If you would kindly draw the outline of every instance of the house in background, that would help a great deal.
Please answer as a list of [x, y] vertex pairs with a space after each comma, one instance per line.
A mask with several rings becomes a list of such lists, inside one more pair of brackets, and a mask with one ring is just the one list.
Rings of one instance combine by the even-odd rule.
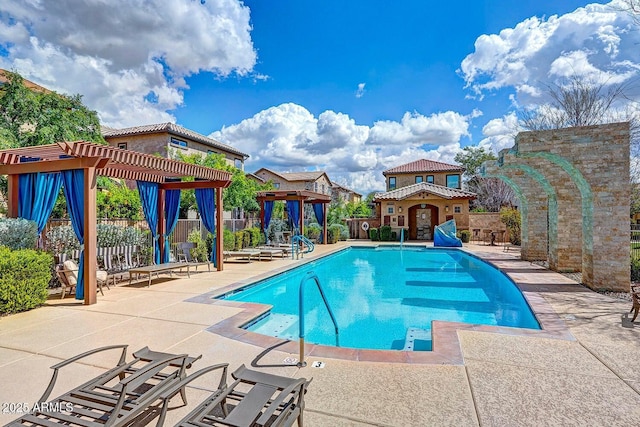
[[327, 174], [321, 171], [284, 173], [278, 172], [265, 168], [261, 168], [252, 174], [266, 182], [271, 181], [276, 190], [298, 190], [311, 191], [317, 193], [328, 195], [332, 195], [332, 184]]
[[181, 152], [185, 154], [199, 153], [205, 155], [212, 153], [223, 154], [229, 164], [243, 170], [245, 160], [250, 156], [240, 151], [235, 148], [203, 135], [172, 123], [162, 123], [118, 129], [103, 127], [102, 132], [104, 138], [111, 146], [149, 154], [158, 154], [170, 158], [173, 152]]
[[425, 159], [421, 159], [416, 161], [392, 168], [382, 172], [386, 179], [386, 192], [376, 194], [374, 200], [377, 215], [381, 220], [381, 224], [391, 226], [393, 230], [397, 231], [402, 228], [408, 229], [410, 239], [427, 240], [433, 240], [433, 230], [435, 226], [451, 219], [455, 219], [458, 229], [469, 229], [469, 202], [476, 198], [476, 194], [461, 190], [461, 180], [464, 168], [458, 166]]
[[346, 203], [360, 203], [362, 199], [362, 195], [352, 190], [333, 182], [332, 187], [332, 202], [337, 202], [341, 200]]

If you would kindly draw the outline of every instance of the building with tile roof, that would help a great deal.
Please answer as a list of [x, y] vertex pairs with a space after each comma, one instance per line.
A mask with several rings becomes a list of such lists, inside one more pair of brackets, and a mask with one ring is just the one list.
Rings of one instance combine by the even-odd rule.
[[469, 202], [476, 198], [476, 194], [461, 189], [463, 167], [425, 159], [421, 159], [388, 169], [382, 172], [386, 179], [386, 192], [375, 194], [374, 201], [376, 208], [376, 212], [382, 224], [391, 226], [393, 230], [408, 229], [410, 239], [429, 240], [433, 239], [433, 230], [435, 226], [451, 219], [455, 219], [458, 229], [469, 229]]
[[181, 152], [185, 154], [199, 153], [205, 155], [211, 153], [223, 154], [228, 163], [244, 171], [244, 162], [250, 156], [231, 146], [178, 125], [171, 123], [161, 123], [117, 129], [102, 127], [102, 134], [109, 145], [125, 149], [151, 154], [158, 154], [169, 158], [173, 157], [175, 152]]
[[358, 203], [362, 201], [362, 195], [348, 188], [343, 186], [333, 182], [332, 187], [332, 201], [337, 203], [340, 199], [345, 202]]
[[277, 190], [297, 190], [310, 191], [321, 194], [332, 195], [332, 184], [327, 174], [323, 171], [301, 172], [277, 172], [267, 168], [261, 168], [252, 174], [266, 182], [271, 181]]

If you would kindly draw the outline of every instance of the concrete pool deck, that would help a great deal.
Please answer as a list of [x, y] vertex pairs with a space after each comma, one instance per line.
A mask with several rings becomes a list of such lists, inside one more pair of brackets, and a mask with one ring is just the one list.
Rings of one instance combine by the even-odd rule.
[[[50, 365], [87, 350], [109, 344], [128, 344], [131, 352], [146, 345], [155, 350], [204, 355], [195, 368], [228, 361], [231, 371], [241, 364], [281, 375], [314, 377], [306, 397], [305, 422], [306, 426], [401, 426], [454, 425], [458, 426], [555, 425], [637, 425], [640, 419], [640, 370], [637, 361], [640, 354], [640, 321], [632, 328], [622, 326], [621, 316], [631, 308], [631, 303], [593, 293], [563, 276], [518, 259], [518, 254], [498, 247], [468, 244], [466, 250], [497, 265], [517, 282], [529, 300], [539, 298], [543, 311], [536, 314], [551, 317], [562, 333], [545, 337], [540, 334], [478, 328], [453, 329], [461, 360], [448, 363], [396, 363], [348, 360], [307, 354], [308, 367], [285, 366], [298, 356], [296, 343], [268, 349], [269, 345], [245, 342], [210, 331], [244, 312], [243, 308], [193, 302], [204, 294], [298, 263], [289, 259], [225, 265], [225, 271], [155, 279], [149, 289], [145, 283], [113, 287], [92, 306], [84, 306], [70, 298], [52, 297], [44, 307], [0, 319], [0, 425], [17, 417], [10, 404], [33, 403], [43, 392], [51, 376]], [[98, 374], [115, 359], [99, 356], [62, 372], [53, 395]], [[215, 377], [188, 390], [190, 407], [198, 403]], [[189, 408], [170, 410], [167, 425], [178, 420]], [[338, 245], [317, 245], [314, 257], [336, 249]], [[313, 361], [324, 361], [324, 368], [311, 368]]]

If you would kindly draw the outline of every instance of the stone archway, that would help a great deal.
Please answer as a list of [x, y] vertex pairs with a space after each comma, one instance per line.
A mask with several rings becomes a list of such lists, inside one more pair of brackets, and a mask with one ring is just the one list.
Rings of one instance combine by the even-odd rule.
[[433, 227], [438, 224], [439, 212], [439, 207], [425, 203], [420, 203], [409, 207], [408, 212], [409, 239], [414, 240], [433, 240]]

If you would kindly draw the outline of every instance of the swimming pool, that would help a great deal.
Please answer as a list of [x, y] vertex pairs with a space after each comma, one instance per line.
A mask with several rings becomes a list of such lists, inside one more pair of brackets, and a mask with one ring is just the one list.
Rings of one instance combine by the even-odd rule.
[[[269, 304], [274, 308], [266, 315], [246, 327], [258, 333], [294, 340], [298, 340], [298, 305], [300, 280], [311, 270], [317, 275], [338, 323], [339, 331], [339, 343], [341, 347], [386, 350], [431, 351], [431, 320], [437, 320], [534, 329], [541, 329], [522, 294], [508, 277], [492, 266], [460, 250], [418, 247], [381, 246], [376, 248], [352, 247], [242, 288], [240, 291], [219, 296], [228, 300]], [[305, 286], [305, 337], [307, 342], [335, 346], [336, 342], [334, 326], [314, 283]]]

